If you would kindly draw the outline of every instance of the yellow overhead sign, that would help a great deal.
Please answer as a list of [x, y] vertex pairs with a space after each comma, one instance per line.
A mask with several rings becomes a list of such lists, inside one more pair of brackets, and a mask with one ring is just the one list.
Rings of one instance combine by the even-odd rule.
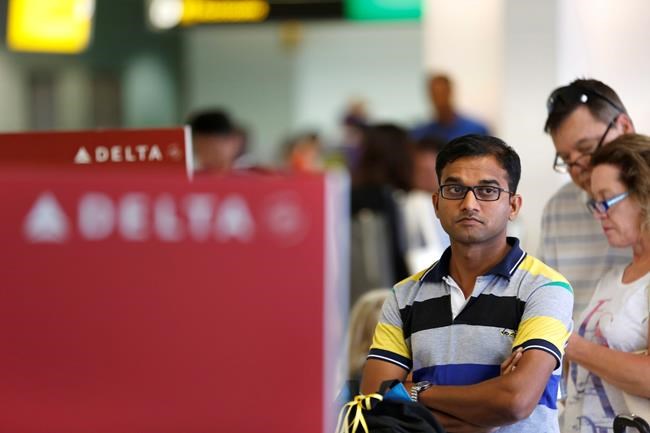
[[268, 0], [149, 0], [148, 14], [150, 23], [157, 29], [168, 29], [179, 25], [188, 26], [199, 24], [222, 23], [258, 22], [266, 20], [270, 11], [270, 6]]
[[47, 52], [54, 53], [78, 53], [86, 49], [90, 40], [95, 1], [91, 0], [9, 0], [7, 35], [7, 44], [10, 49], [17, 51]]
[[181, 25], [189, 25], [201, 23], [228, 22], [253, 22], [262, 21], [268, 16], [269, 10], [269, 5], [267, 1], [257, 0], [185, 0], [183, 3], [183, 12], [181, 20]]

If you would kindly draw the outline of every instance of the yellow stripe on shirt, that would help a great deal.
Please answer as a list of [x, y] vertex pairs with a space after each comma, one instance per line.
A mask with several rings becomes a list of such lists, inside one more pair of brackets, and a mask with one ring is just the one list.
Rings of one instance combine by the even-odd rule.
[[532, 275], [540, 275], [545, 277], [552, 281], [562, 282], [568, 284], [568, 282], [564, 276], [550, 267], [545, 264], [541, 261], [529, 255], [528, 255], [519, 266], [519, 269], [526, 271]]
[[565, 345], [570, 335], [569, 331], [563, 323], [557, 319], [547, 316], [537, 316], [522, 321], [518, 329], [516, 338], [513, 344], [513, 348], [521, 345], [527, 341], [534, 339], [539, 339], [544, 340], [552, 344], [563, 354]]
[[409, 359], [412, 359], [411, 353], [404, 339], [402, 330], [400, 327], [380, 322], [376, 327], [371, 348], [372, 349], [380, 349], [392, 352]]

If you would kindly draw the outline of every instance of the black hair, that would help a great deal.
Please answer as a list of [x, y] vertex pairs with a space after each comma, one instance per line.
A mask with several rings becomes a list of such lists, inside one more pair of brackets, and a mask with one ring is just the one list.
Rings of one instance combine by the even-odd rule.
[[436, 172], [440, 182], [443, 169], [447, 166], [460, 158], [471, 157], [494, 156], [501, 166], [507, 172], [509, 192], [515, 193], [520, 179], [521, 169], [520, 158], [513, 148], [500, 139], [492, 136], [473, 134], [469, 134], [454, 139], [444, 145], [437, 157], [436, 166]]
[[412, 168], [412, 143], [407, 130], [399, 125], [388, 123], [382, 123], [369, 126], [365, 128], [361, 146], [362, 152], [358, 166], [353, 175], [353, 184], [358, 185], [378, 185], [387, 184], [399, 189], [406, 191], [410, 190], [412, 186], [411, 178]]
[[187, 122], [190, 126], [193, 134], [205, 134], [226, 135], [234, 133], [237, 131], [237, 127], [226, 112], [220, 109], [211, 109], [194, 113], [189, 117]]
[[544, 127], [544, 131], [548, 133], [555, 131], [561, 124], [575, 109], [584, 104], [588, 109], [593, 117], [608, 125], [618, 114], [627, 114], [627, 111], [621, 100], [617, 94], [612, 88], [600, 81], [593, 79], [576, 79], [568, 85], [557, 88], [551, 93], [547, 102], [548, 115]]

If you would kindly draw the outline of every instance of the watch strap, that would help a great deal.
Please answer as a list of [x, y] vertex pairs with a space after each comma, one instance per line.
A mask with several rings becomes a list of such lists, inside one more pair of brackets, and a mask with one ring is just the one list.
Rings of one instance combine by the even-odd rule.
[[419, 393], [424, 391], [432, 386], [433, 384], [428, 381], [421, 381], [416, 383], [411, 387], [410, 392], [410, 396], [412, 401], [417, 402], [418, 400]]

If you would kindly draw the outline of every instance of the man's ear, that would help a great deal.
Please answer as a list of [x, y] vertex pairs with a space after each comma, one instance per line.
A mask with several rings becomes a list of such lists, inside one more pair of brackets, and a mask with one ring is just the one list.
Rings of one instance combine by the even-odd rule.
[[432, 194], [432, 203], [436, 216], [438, 216], [438, 208], [439, 196], [439, 192], [436, 192]]
[[512, 221], [512, 220], [516, 219], [517, 216], [521, 208], [522, 204], [522, 199], [521, 195], [517, 194], [515, 194], [510, 197], [510, 213], [508, 217], [508, 220]]
[[623, 132], [623, 134], [633, 133], [634, 131], [634, 127], [632, 121], [628, 115], [624, 113], [620, 114], [617, 120], [617, 125]]

